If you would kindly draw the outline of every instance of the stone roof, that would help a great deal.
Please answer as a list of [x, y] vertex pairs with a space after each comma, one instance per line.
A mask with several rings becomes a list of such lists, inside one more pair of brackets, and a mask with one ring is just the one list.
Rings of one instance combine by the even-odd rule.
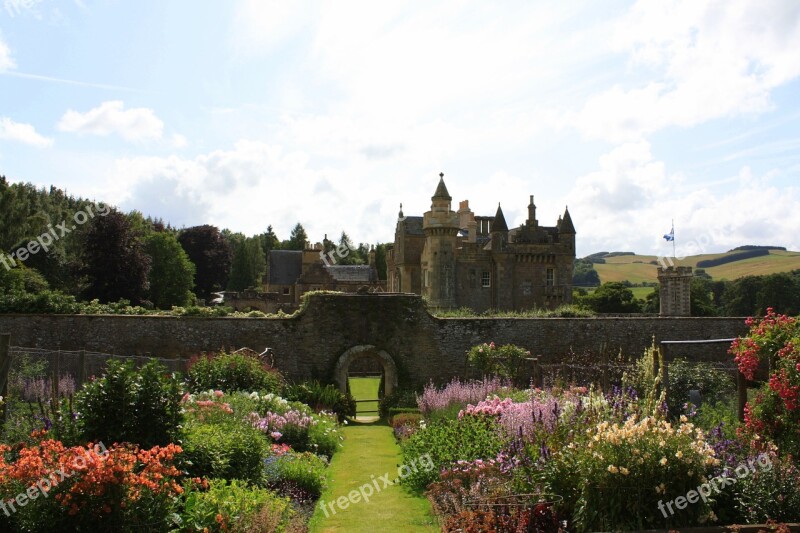
[[288, 250], [271, 250], [269, 258], [269, 283], [272, 285], [294, 285], [302, 272], [302, 251]]
[[333, 265], [331, 266], [325, 266], [325, 270], [337, 281], [346, 282], [360, 282], [369, 283], [377, 281], [377, 273], [375, 269], [369, 265]]
[[564, 216], [560, 225], [558, 229], [561, 233], [574, 234], [576, 233], [571, 217], [567, 208], [565, 211]]
[[440, 181], [434, 194], [433, 198], [443, 198], [448, 200], [452, 200], [452, 197], [450, 196], [443, 179], [443, 175], [440, 175]]
[[508, 232], [508, 227], [501, 208], [498, 203], [498, 208], [491, 227], [492, 232], [498, 231]]

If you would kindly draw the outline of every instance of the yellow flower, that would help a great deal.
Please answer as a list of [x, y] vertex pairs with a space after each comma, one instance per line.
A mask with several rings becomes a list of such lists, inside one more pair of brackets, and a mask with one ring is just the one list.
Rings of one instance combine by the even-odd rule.
[[619, 470], [616, 466], [612, 465], [609, 465], [607, 469], [609, 473], [615, 474], [619, 472]]
[[625, 467], [620, 467], [619, 471], [624, 475], [626, 476], [630, 473], [628, 469]]
[[683, 457], [683, 455], [682, 451], [678, 450], [680, 451], [676, 452], [675, 457], [677, 457], [679, 459]]
[[666, 457], [662, 457], [661, 461], [660, 459], [660, 464], [663, 466], [665, 466], [667, 463], [668, 462]]

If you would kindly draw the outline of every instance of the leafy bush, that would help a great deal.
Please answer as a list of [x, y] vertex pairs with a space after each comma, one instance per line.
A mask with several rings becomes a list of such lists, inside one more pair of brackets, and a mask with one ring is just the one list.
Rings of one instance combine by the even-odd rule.
[[668, 386], [667, 401], [670, 413], [675, 417], [684, 411], [683, 405], [689, 401], [689, 391], [693, 389], [699, 390], [704, 404], [714, 404], [721, 401], [725, 401], [736, 392], [735, 375], [708, 362], [692, 362], [679, 358], [668, 363]]
[[705, 474], [720, 461], [714, 457], [714, 451], [703, 439], [702, 433], [684, 419], [678, 427], [649, 416], [639, 421], [637, 417], [631, 417], [623, 424], [599, 423], [581, 436], [584, 440], [573, 442], [552, 452], [552, 458], [545, 463], [543, 474], [549, 491], [564, 498], [567, 514], [573, 516], [576, 531], [624, 531], [663, 528], [666, 521], [672, 528], [700, 523], [711, 518], [711, 508], [707, 502], [700, 501], [675, 514], [665, 518], [659, 510], [659, 501], [667, 502], [685, 494], [705, 482]]
[[[0, 495], [5, 501], [40, 487], [38, 496], [29, 500], [7, 519], [0, 517], [0, 526], [4, 530], [50, 532], [77, 531], [162, 531], [167, 529], [167, 522], [181, 489], [176, 480], [182, 475], [173, 463], [181, 448], [173, 444], [163, 448], [141, 449], [133, 445], [113, 446], [107, 449], [102, 444], [68, 448], [58, 441], [48, 439], [35, 446], [25, 447], [18, 451], [18, 458], [12, 462], [0, 461]], [[0, 457], [10, 449], [6, 446], [0, 446]], [[71, 474], [65, 478], [57, 472], [65, 472]]]
[[409, 437], [417, 431], [422, 421], [422, 415], [418, 412], [416, 413], [402, 413], [392, 416], [390, 423], [393, 429], [394, 434], [397, 439], [401, 441]]
[[415, 391], [410, 389], [404, 389], [398, 388], [389, 395], [385, 395], [379, 402], [379, 413], [381, 418], [385, 418], [389, 416], [391, 411], [395, 409], [403, 409], [410, 408], [417, 409], [417, 395]]
[[269, 452], [268, 442], [258, 430], [242, 422], [232, 422], [213, 424], [200, 424], [189, 427], [183, 440], [184, 458], [187, 463], [184, 468], [193, 476], [242, 480], [257, 484], [262, 481], [262, 460]]
[[759, 436], [773, 441], [783, 453], [800, 456], [800, 440], [796, 437], [800, 431], [800, 350], [800, 322], [794, 318], [777, 314], [769, 308], [765, 317], [759, 320], [748, 317], [747, 324], [750, 328], [747, 336], [738, 338], [733, 342], [730, 351], [734, 356], [740, 371], [748, 379], [753, 379], [761, 364], [770, 361], [771, 373], [768, 383], [763, 383], [754, 398], [745, 408], [745, 433], [751, 437]]
[[263, 361], [254, 357], [240, 353], [221, 353], [214, 355], [205, 354], [193, 360], [189, 369], [187, 378], [189, 389], [193, 392], [206, 391], [212, 389], [228, 392], [241, 391], [257, 391], [279, 393], [283, 385], [283, 380], [280, 374]]
[[419, 430], [402, 443], [402, 453], [404, 464], [416, 464], [420, 457], [429, 456], [433, 464], [432, 469], [416, 469], [403, 479], [403, 483], [415, 490], [421, 491], [438, 479], [439, 471], [459, 461], [472, 461], [478, 459], [494, 458], [502, 448], [505, 439], [501, 438], [501, 431], [496, 421], [488, 417], [476, 416], [469, 416], [459, 420], [444, 420], [422, 426]]
[[795, 522], [800, 521], [800, 470], [793, 462], [791, 458], [779, 458], [775, 453], [765, 453], [755, 460], [747, 461], [755, 466], [749, 474], [742, 477], [734, 488], [739, 509], [744, 519], [751, 523], [765, 523], [769, 521], [788, 522]]
[[252, 487], [243, 482], [234, 480], [213, 479], [208, 482], [207, 490], [201, 490], [192, 485], [188, 486], [184, 498], [183, 510], [180, 516], [180, 531], [198, 531], [217, 532], [230, 531], [260, 533], [276, 533], [286, 531], [288, 526], [295, 520], [296, 516], [288, 499], [280, 497], [266, 489]]
[[80, 422], [84, 438], [91, 441], [136, 443], [144, 447], [168, 444], [175, 441], [182, 420], [180, 403], [182, 395], [181, 385], [175, 374], [166, 374], [166, 369], [153, 359], [137, 370], [132, 362], [110, 360], [102, 377], [86, 383], [76, 397], [76, 409], [80, 415]]
[[265, 479], [268, 486], [282, 494], [290, 496], [294, 499], [303, 502], [308, 502], [318, 499], [326, 487], [326, 472], [327, 464], [324, 459], [309, 452], [298, 453], [290, 452], [284, 454], [271, 456], [265, 459]]
[[317, 412], [322, 411], [329, 411], [336, 414], [341, 423], [347, 417], [354, 417], [356, 414], [356, 404], [354, 399], [350, 394], [339, 391], [337, 387], [333, 385], [323, 385], [318, 381], [314, 381], [291, 385], [285, 388], [284, 396], [291, 401], [298, 401], [308, 405]]
[[305, 405], [298, 402], [289, 402], [285, 399], [269, 394], [262, 397], [259, 412], [253, 413], [247, 418], [253, 426], [277, 443], [290, 445], [296, 451], [310, 451], [331, 458], [340, 445], [340, 437], [336, 423], [335, 415], [325, 413], [315, 414]]
[[510, 344], [497, 346], [493, 342], [475, 346], [468, 351], [467, 357], [470, 364], [475, 366], [483, 376], [497, 376], [510, 379], [518, 384], [523, 377], [527, 366], [526, 358], [530, 357], [530, 352], [518, 346]]

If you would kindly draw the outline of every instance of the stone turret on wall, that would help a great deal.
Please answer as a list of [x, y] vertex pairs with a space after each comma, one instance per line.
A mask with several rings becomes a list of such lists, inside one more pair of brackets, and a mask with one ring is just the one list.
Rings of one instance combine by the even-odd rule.
[[692, 276], [692, 267], [682, 266], [676, 267], [658, 267], [658, 278], [660, 286], [659, 294], [660, 304], [660, 316], [691, 316], [690, 296]]

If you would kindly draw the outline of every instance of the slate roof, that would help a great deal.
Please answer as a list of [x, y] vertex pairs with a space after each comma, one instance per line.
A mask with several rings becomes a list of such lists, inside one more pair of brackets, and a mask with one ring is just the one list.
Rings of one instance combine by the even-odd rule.
[[560, 232], [564, 233], [575, 234], [576, 232], [571, 218], [568, 209], [565, 209], [565, 213], [559, 228]]
[[269, 283], [276, 285], [290, 285], [295, 284], [302, 272], [302, 251], [288, 250], [270, 250]]
[[407, 216], [404, 221], [405, 235], [420, 235], [424, 236], [423, 225], [423, 216]]
[[348, 282], [361, 282], [368, 283], [377, 281], [377, 273], [370, 265], [334, 265], [330, 266], [325, 266], [326, 271], [337, 281]]

